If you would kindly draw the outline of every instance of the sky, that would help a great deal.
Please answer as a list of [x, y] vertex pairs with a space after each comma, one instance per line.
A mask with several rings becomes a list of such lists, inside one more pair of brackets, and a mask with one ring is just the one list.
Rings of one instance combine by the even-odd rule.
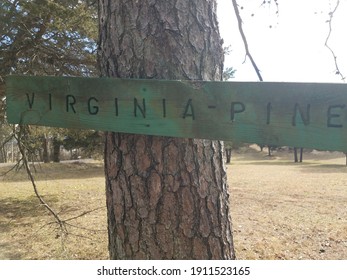
[[[338, 0], [278, 0], [278, 14], [276, 13], [277, 7], [274, 0], [267, 0], [265, 5], [261, 5], [265, 0], [238, 0], [240, 12], [243, 22], [244, 31], [248, 41], [250, 51], [261, 72], [264, 81], [311, 82], [343, 83], [340, 75], [336, 75], [336, 69], [333, 56], [325, 44], [329, 31], [329, 14], [335, 7]], [[258, 81], [257, 76], [248, 58], [245, 62], [245, 49], [238, 28], [236, 19], [231, 0], [217, 0], [217, 11], [221, 35], [224, 41], [224, 46], [230, 46], [231, 53], [225, 57], [225, 66], [236, 69], [234, 81]], [[347, 77], [347, 34], [346, 30], [347, 22], [347, 0], [340, 0], [340, 4], [332, 20], [332, 31], [328, 43], [335, 53], [340, 72]]]

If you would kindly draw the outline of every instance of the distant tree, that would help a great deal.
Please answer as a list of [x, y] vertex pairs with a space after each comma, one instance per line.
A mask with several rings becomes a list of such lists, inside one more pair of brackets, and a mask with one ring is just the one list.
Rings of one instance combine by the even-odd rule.
[[[58, 1], [50, 0], [1, 0], [0, 5], [0, 124], [6, 123], [5, 112], [4, 83], [4, 77], [11, 74], [32, 75], [73, 76], [98, 76], [98, 71], [96, 66], [97, 16], [97, 1], [81, 0], [62, 0]], [[59, 148], [62, 143], [60, 139], [63, 135], [58, 135], [60, 130], [51, 128], [48, 134], [46, 129], [42, 129], [41, 133], [36, 129], [34, 137], [43, 151], [42, 158], [45, 162], [49, 161], [48, 150], [49, 137], [53, 138], [54, 159], [58, 161], [59, 153]], [[34, 131], [29, 128], [29, 132]]]
[[272, 155], [272, 146], [267, 146], [268, 148], [268, 156], [271, 157]]
[[303, 160], [303, 148], [299, 148], [300, 151], [299, 152], [300, 153], [299, 156], [300, 155], [298, 159], [298, 147], [297, 149], [297, 147], [294, 147], [294, 161], [295, 163], [300, 162], [300, 164]]
[[235, 69], [231, 67], [227, 67], [223, 72], [223, 80], [226, 81], [227, 81], [235, 77], [235, 73], [236, 71]]
[[225, 141], [224, 144], [225, 153], [226, 157], [226, 162], [228, 165], [231, 161], [231, 155], [233, 143], [230, 141]]
[[247, 144], [241, 143], [240, 142], [224, 141], [224, 149], [226, 157], [226, 163], [230, 163], [231, 162], [232, 150], [236, 150], [242, 147], [247, 146]]
[[104, 143], [102, 134], [97, 131], [89, 130], [83, 130], [83, 131], [75, 129], [66, 130], [65, 136], [62, 142], [63, 147], [67, 150], [71, 152], [71, 156], [73, 157], [72, 150], [81, 150], [81, 153], [86, 157], [92, 157], [92, 155], [98, 155], [102, 156]]
[[232, 151], [231, 147], [227, 147], [226, 149], [225, 147], [226, 158], [226, 162], [228, 165], [231, 161]]
[[63, 75], [76, 76], [91, 76], [97, 74], [95, 53], [96, 49], [97, 29], [97, 11], [95, 5], [89, 5], [89, 1], [78, 1], [62, 0], [58, 1], [48, 0], [3, 0], [0, 4], [0, 53], [1, 61], [0, 76], [12, 74], [39, 75], [48, 75], [59, 76]]
[[9, 126], [8, 126], [4, 123], [0, 121], [0, 163], [5, 162], [7, 162], [7, 152], [6, 145], [12, 141], [11, 132], [11, 130]]

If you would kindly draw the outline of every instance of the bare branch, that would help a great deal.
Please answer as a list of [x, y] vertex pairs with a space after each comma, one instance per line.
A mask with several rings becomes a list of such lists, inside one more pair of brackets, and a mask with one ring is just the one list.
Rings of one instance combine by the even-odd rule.
[[36, 197], [38, 198], [41, 204], [42, 205], [52, 214], [56, 221], [59, 225], [60, 228], [63, 233], [67, 233], [67, 230], [64, 221], [62, 221], [56, 212], [47, 204], [39, 193], [37, 187], [35, 180], [32, 173], [26, 156], [25, 149], [22, 143], [21, 139], [22, 137], [23, 127], [24, 126], [20, 125], [18, 134], [17, 135], [14, 131], [14, 136], [17, 141], [18, 148], [21, 154], [24, 167], [32, 184]]
[[70, 221], [76, 219], [77, 219], [83, 216], [98, 210], [106, 208], [105, 207], [104, 205], [103, 207], [99, 207], [91, 210], [86, 211], [78, 215], [64, 220], [64, 222]]
[[[16, 169], [14, 170], [19, 170], [21, 166], [21, 161], [23, 160], [19, 159], [16, 163], [16, 164], [11, 167], [6, 171], [0, 174], [0, 177], [4, 177], [8, 174], [13, 170]], [[14, 136], [13, 134], [9, 135], [1, 144], [1, 148], [4, 149], [5, 145], [11, 141]]]
[[279, 5], [278, 0], [274, 0], [272, 3], [272, 0], [265, 1], [265, 0], [261, 3], [260, 7], [261, 6], [265, 6], [267, 3], [269, 6], [273, 4], [273, 2], [275, 3], [276, 7], [276, 15], [279, 16]]
[[247, 40], [242, 26], [242, 19], [240, 15], [238, 7], [237, 0], [232, 0], [233, 5], [236, 17], [237, 18], [239, 31], [243, 41], [245, 49], [246, 55], [247, 58], [248, 56], [254, 69], [255, 70], [259, 80], [262, 81], [263, 81], [263, 79], [259, 69], [253, 57], [250, 52]]
[[74, 225], [74, 224], [67, 223], [69, 226], [83, 230], [91, 232], [105, 232], [108, 230], [106, 229], [92, 229], [84, 227]]
[[19, 159], [16, 163], [16, 164], [11, 167], [6, 171], [0, 174], [0, 177], [4, 177], [12, 171], [15, 170], [19, 170], [22, 166], [21, 161], [22, 163], [22, 159]]
[[333, 57], [336, 70], [335, 68], [335, 71], [336, 75], [340, 75], [341, 79], [341, 80], [345, 81], [346, 78], [342, 73], [339, 68], [338, 62], [337, 61], [337, 57], [334, 51], [329, 45], [329, 41], [332, 31], [332, 22], [334, 15], [338, 8], [340, 3], [340, 0], [337, 0], [335, 7], [329, 14], [329, 18], [327, 21], [329, 25], [328, 35], [327, 36], [325, 42], [325, 47], [329, 50]]

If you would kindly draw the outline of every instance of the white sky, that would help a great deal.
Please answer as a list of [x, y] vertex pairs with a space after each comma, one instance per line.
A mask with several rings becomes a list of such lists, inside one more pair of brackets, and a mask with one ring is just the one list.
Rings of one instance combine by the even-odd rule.
[[[336, 4], [336, 0], [278, 0], [279, 6], [279, 16], [276, 15], [276, 6], [273, 0], [271, 5], [266, 4], [262, 6], [263, 0], [238, 0], [239, 6], [244, 8], [240, 12], [243, 19], [245, 33], [248, 40], [250, 50], [262, 74], [264, 81], [314, 82], [342, 82], [340, 76], [335, 74], [335, 66], [332, 54], [324, 45], [329, 29], [327, 21], [329, 17], [329, 12], [333, 10]], [[243, 43], [237, 27], [237, 22], [231, 0], [218, 0], [218, 14], [221, 34], [224, 40], [224, 46], [230, 45], [232, 51], [230, 55], [226, 57], [225, 65], [237, 69], [234, 81], [258, 81], [257, 77], [248, 58], [244, 64], [245, 53]], [[347, 0], [340, 0], [340, 5], [332, 21], [332, 32], [329, 44], [336, 54], [340, 70], [347, 77]]]

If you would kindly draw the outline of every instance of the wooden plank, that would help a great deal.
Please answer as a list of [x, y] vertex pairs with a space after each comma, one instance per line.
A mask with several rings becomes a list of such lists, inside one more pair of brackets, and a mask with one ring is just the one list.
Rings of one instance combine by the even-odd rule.
[[6, 81], [7, 103], [7, 118], [10, 123], [32, 124], [56, 127], [76, 128], [177, 137], [227, 140], [277, 146], [285, 146], [308, 147], [324, 150], [347, 151], [347, 85], [340, 84], [243, 82], [215, 82], [140, 80], [128, 79], [45, 77], [9, 76]]

